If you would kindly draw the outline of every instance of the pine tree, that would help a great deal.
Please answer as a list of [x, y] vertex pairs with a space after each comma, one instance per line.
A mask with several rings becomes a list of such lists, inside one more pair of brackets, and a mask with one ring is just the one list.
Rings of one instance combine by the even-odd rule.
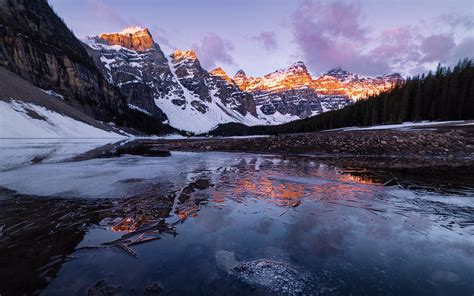
[[[378, 124], [398, 123], [409, 120], [463, 120], [474, 119], [474, 66], [472, 60], [466, 59], [459, 62], [453, 69], [443, 67], [439, 64], [434, 74], [430, 72], [426, 75], [409, 78], [403, 83], [397, 86], [389, 92], [384, 93], [361, 100], [340, 110], [332, 111], [308, 118], [277, 126], [266, 126], [246, 127], [242, 125], [231, 124], [223, 131], [229, 134], [245, 131], [249, 134], [273, 134], [295, 132], [306, 132], [350, 126], [364, 126]], [[219, 130], [214, 133], [219, 135]]]

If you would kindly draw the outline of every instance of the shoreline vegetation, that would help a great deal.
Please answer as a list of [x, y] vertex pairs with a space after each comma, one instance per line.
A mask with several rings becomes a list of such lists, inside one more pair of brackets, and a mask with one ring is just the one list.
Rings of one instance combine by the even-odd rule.
[[405, 82], [395, 86], [391, 91], [381, 93], [358, 101], [339, 110], [331, 111], [307, 118], [280, 125], [266, 126], [246, 126], [242, 124], [234, 123], [223, 124], [208, 133], [209, 135], [222, 136], [297, 133], [310, 132], [354, 126], [368, 126], [384, 124], [397, 124], [408, 121], [435, 120], [467, 120], [474, 119], [474, 68], [473, 61], [469, 59], [463, 59], [454, 68], [438, 66], [436, 71], [407, 78]]

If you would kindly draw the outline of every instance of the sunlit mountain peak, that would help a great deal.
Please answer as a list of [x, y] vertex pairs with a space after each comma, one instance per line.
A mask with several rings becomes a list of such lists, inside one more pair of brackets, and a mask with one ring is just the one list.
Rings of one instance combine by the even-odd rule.
[[137, 26], [129, 26], [119, 32], [113, 33], [107, 33], [99, 34], [98, 37], [103, 40], [109, 45], [119, 45], [127, 48], [133, 50], [142, 51], [150, 49], [154, 47], [154, 41], [148, 29]]
[[172, 55], [173, 59], [176, 61], [185, 59], [192, 60], [196, 60], [197, 58], [197, 56], [194, 50], [185, 50], [177, 49]]

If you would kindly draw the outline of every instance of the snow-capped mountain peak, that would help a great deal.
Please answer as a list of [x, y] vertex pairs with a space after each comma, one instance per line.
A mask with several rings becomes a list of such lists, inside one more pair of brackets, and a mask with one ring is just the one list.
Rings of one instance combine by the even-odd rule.
[[101, 35], [86, 40], [86, 44], [94, 51], [91, 55], [110, 82], [117, 86], [127, 98], [127, 103], [134, 109], [147, 114], [167, 123], [176, 128], [198, 133], [209, 131], [220, 123], [233, 122], [239, 122], [251, 125], [258, 124], [265, 124], [265, 120], [258, 119], [253, 96], [240, 90], [234, 83], [229, 83], [227, 75], [222, 69], [218, 69], [212, 74], [202, 68], [194, 50], [177, 50], [168, 56], [163, 53], [158, 45], [154, 43], [152, 47], [144, 51], [136, 47], [135, 38], [149, 34], [148, 30], [127, 29], [125, 34], [117, 33]]
[[307, 72], [307, 68], [303, 61], [297, 61], [289, 67], [288, 66], [287, 71], [300, 71]]
[[124, 28], [124, 29], [118, 33], [122, 34], [134, 34], [138, 32], [148, 30], [147, 28], [144, 28], [140, 26], [134, 25]]
[[325, 95], [345, 95], [353, 100], [357, 100], [371, 95], [375, 95], [383, 91], [391, 89], [396, 84], [403, 80], [398, 73], [376, 77], [362, 76], [358, 75], [345, 70], [340, 67], [337, 67], [316, 78], [313, 82], [313, 88], [319, 93]]
[[221, 78], [227, 81], [229, 84], [234, 85], [234, 82], [227, 74], [222, 68], [219, 67], [214, 69], [208, 72], [210, 73], [210, 74]]
[[179, 49], [167, 56], [161, 50], [159, 45], [155, 43], [148, 29], [135, 26], [124, 29], [117, 33], [102, 34], [87, 39], [86, 44], [95, 52], [91, 54], [110, 83], [116, 85], [127, 98], [127, 103], [136, 109], [180, 129], [196, 132], [206, 132], [222, 122], [238, 122], [250, 125], [282, 123], [340, 108], [359, 98], [393, 88], [393, 81], [400, 80], [396, 74], [382, 76], [374, 78], [361, 77], [340, 68], [333, 69], [314, 80], [303, 61], [298, 61], [289, 66], [260, 77], [247, 76], [243, 70], [239, 70], [232, 79], [221, 67], [208, 72], [202, 68], [195, 51]]
[[348, 71], [341, 68], [342, 67], [338, 67], [330, 70], [326, 73], [323, 75], [330, 76], [342, 81], [354, 79], [358, 77], [358, 76]]
[[311, 84], [312, 79], [304, 63], [299, 61], [289, 66], [289, 67], [277, 70], [262, 77], [255, 78], [246, 76], [244, 72], [240, 71], [234, 76], [234, 80], [241, 89], [248, 91], [278, 91], [288, 89], [293, 89], [307, 87]]
[[184, 50], [178, 49], [173, 53], [172, 52], [171, 56], [175, 62], [177, 62], [183, 60], [197, 60], [197, 56], [194, 50]]
[[277, 70], [275, 72], [265, 75], [265, 77], [270, 76], [280, 75], [282, 74], [287, 76], [292, 75], [309, 75], [306, 65], [301, 61], [298, 61], [291, 65], [291, 66]]
[[155, 44], [152, 36], [148, 29], [137, 26], [128, 27], [119, 32], [113, 33], [107, 33], [99, 34], [98, 37], [99, 38], [108, 45], [118, 45], [132, 50], [139, 51], [144, 51], [153, 48]]
[[215, 76], [219, 76], [219, 77], [223, 76], [227, 76], [227, 74], [222, 68], [218, 67], [210, 71], [209, 72], [209, 73]]
[[238, 70], [234, 76], [234, 78], [237, 77], [247, 77], [246, 72], [245, 74], [244, 70], [240, 69], [241, 70]]

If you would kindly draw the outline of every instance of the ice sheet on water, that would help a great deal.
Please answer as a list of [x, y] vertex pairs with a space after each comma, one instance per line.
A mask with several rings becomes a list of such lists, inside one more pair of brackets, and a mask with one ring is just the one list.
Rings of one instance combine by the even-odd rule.
[[242, 262], [233, 268], [233, 271], [237, 278], [250, 285], [265, 288], [279, 295], [303, 295], [313, 284], [314, 280], [311, 274], [299, 268], [297, 268], [285, 262], [280, 262], [267, 259], [259, 259], [251, 261]]
[[474, 195], [471, 191], [466, 191], [466, 195], [455, 195], [439, 194], [423, 191], [412, 191], [404, 189], [396, 188], [391, 188], [386, 191], [388, 195], [397, 198], [411, 200], [418, 200], [426, 202], [438, 203], [448, 205], [457, 206], [474, 207]]
[[117, 142], [117, 139], [2, 139], [0, 142], [0, 171], [8, 170], [11, 169], [37, 162], [57, 162], [74, 157], [75, 156], [104, 145]]
[[[183, 185], [198, 172], [203, 173], [210, 172], [236, 163], [239, 159], [238, 154], [215, 153], [203, 154], [179, 152], [174, 152], [171, 157], [159, 158], [125, 155], [121, 157], [92, 159], [83, 161], [52, 163], [48, 163], [24, 166], [0, 172], [0, 186], [24, 194], [46, 196], [88, 197], [94, 198], [99, 197], [123, 197], [135, 187], [139, 187], [148, 181], [156, 183], [170, 184], [178, 188]], [[130, 179], [143, 180], [143, 182], [133, 183], [125, 182]]]
[[220, 250], [216, 252], [215, 257], [217, 267], [224, 271], [228, 274], [235, 277], [253, 287], [266, 289], [279, 295], [300, 295], [315, 288], [315, 277], [310, 273], [301, 268], [296, 267], [286, 262], [267, 259], [260, 259], [240, 262], [236, 260], [234, 253], [232, 251]]

